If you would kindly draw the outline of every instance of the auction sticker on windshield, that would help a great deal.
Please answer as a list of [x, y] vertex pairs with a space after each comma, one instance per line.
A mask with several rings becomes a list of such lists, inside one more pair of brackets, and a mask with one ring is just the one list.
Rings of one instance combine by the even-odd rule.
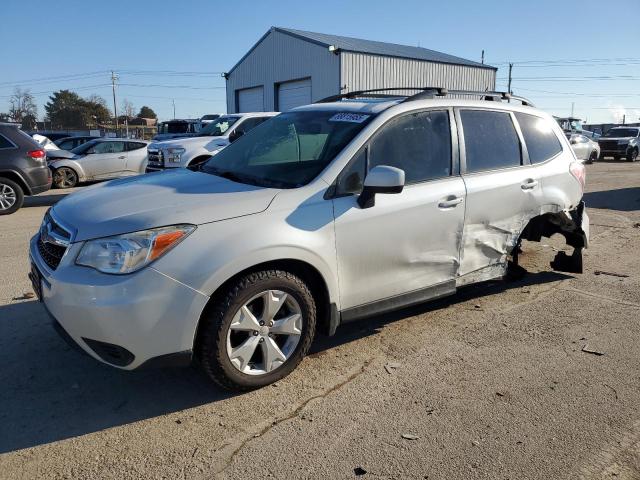
[[371, 116], [366, 114], [352, 113], [337, 113], [331, 117], [328, 121], [333, 122], [342, 122], [361, 123]]

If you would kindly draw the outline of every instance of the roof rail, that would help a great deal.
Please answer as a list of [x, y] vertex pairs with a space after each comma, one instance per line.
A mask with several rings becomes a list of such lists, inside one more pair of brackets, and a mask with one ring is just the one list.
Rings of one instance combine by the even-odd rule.
[[[513, 95], [507, 92], [489, 91], [457, 90], [452, 90], [442, 87], [389, 87], [387, 88], [381, 88], [355, 91], [347, 93], [330, 96], [320, 100], [314, 103], [326, 103], [333, 102], [345, 99], [366, 98], [390, 98], [407, 97], [401, 102], [429, 99], [436, 97], [444, 97], [450, 95], [460, 95], [479, 96], [482, 100], [491, 101], [509, 101], [514, 100], [518, 101], [524, 106], [534, 106], [532, 102], [523, 97]], [[416, 91], [420, 92], [412, 95], [384, 94], [380, 92], [399, 91]]]

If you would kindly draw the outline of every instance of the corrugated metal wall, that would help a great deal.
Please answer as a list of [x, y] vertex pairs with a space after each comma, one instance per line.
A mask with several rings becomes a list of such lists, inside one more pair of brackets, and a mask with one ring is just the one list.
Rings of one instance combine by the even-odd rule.
[[338, 56], [330, 52], [327, 48], [286, 35], [272, 30], [227, 78], [227, 111], [233, 114], [236, 110], [236, 90], [264, 85], [264, 103], [265, 111], [275, 110], [275, 84], [281, 82], [312, 77], [312, 102], [339, 92], [339, 70], [340, 61]]
[[358, 90], [380, 88], [392, 86], [403, 87], [428, 86], [468, 90], [495, 90], [495, 71], [491, 69], [438, 63], [417, 60], [344, 52], [341, 55], [341, 79], [342, 93]]

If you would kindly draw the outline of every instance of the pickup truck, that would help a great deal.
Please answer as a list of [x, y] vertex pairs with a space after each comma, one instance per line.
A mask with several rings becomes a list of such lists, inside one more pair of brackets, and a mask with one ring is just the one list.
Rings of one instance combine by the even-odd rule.
[[224, 115], [205, 126], [199, 133], [197, 137], [179, 138], [160, 142], [156, 141], [150, 144], [147, 149], [147, 161], [146, 173], [160, 171], [167, 169], [193, 167], [205, 162], [235, 140], [261, 123], [278, 114], [278, 112], [255, 112]]

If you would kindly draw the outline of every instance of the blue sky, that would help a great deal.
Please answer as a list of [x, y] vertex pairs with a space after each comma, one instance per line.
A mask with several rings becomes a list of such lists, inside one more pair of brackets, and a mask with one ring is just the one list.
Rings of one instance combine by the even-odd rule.
[[[95, 93], [104, 97], [112, 108], [109, 70], [119, 73], [118, 109], [126, 97], [137, 107], [149, 104], [163, 120], [172, 117], [172, 99], [175, 99], [177, 117], [196, 117], [206, 113], [225, 112], [224, 81], [217, 72], [227, 71], [272, 25], [420, 46], [479, 61], [483, 48], [486, 62], [499, 67], [497, 89], [506, 89], [507, 61], [515, 62], [513, 90], [532, 99], [539, 107], [557, 115], [569, 115], [573, 101], [576, 115], [593, 122], [609, 122], [626, 113], [628, 122], [640, 119], [640, 26], [627, 20], [638, 17], [639, 0], [565, 2], [548, 0], [522, 2], [491, 0], [407, 1], [351, 0], [296, 1], [202, 0], [108, 1], [4, 1], [1, 8], [0, 48], [0, 112], [8, 110], [8, 97], [16, 85], [35, 92], [41, 117], [49, 92], [66, 87], [84, 96]], [[520, 63], [543, 60], [544, 64]], [[559, 66], [548, 63], [562, 59]]]

